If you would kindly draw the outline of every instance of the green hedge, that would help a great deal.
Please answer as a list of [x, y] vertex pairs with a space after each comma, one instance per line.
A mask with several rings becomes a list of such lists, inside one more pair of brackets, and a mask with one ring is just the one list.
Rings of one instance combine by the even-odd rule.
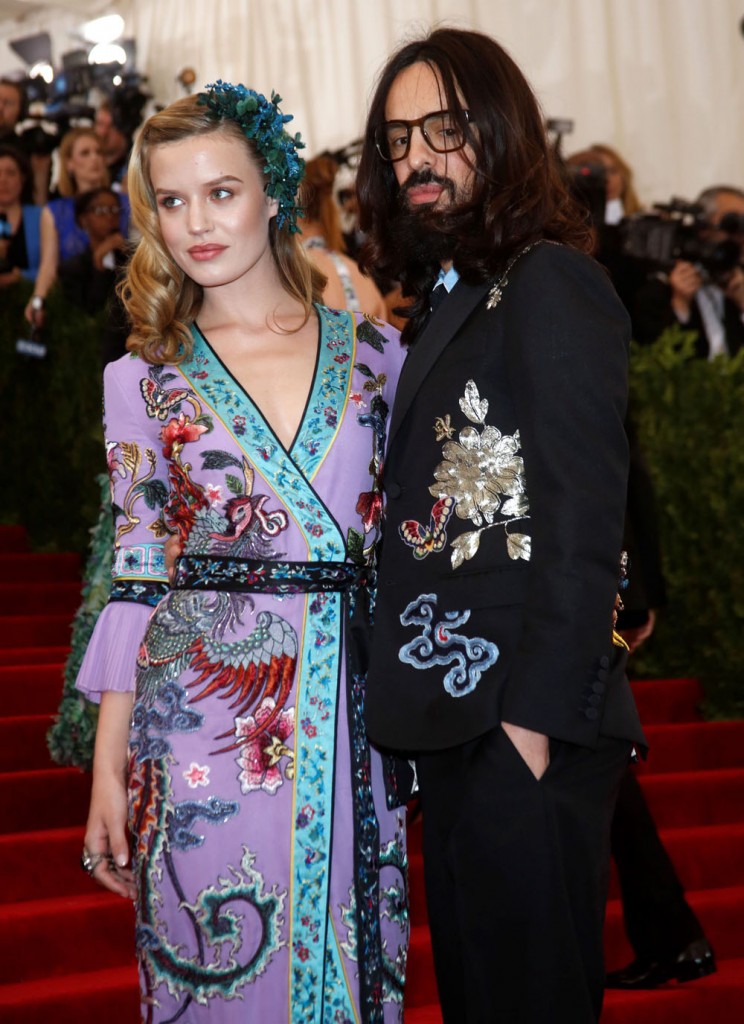
[[708, 717], [741, 717], [744, 713], [744, 510], [744, 351], [733, 358], [720, 357], [712, 362], [693, 358], [694, 337], [674, 328], [648, 348], [633, 347], [631, 362], [631, 394], [634, 417], [655, 487], [659, 511], [663, 563], [668, 589], [668, 605], [660, 612], [653, 635], [634, 657], [633, 674], [649, 676], [683, 675], [700, 677], [706, 695], [704, 711]]
[[43, 360], [17, 354], [16, 339], [29, 337], [29, 327], [22, 314], [31, 292], [31, 285], [24, 283], [0, 291], [0, 391], [4, 413], [0, 418], [0, 454], [3, 482], [0, 492], [0, 522], [25, 524], [35, 550], [75, 550], [85, 554], [90, 530], [95, 522], [100, 498], [95, 476], [105, 470], [101, 425], [102, 391], [101, 338], [102, 320], [87, 316], [69, 304], [55, 290], [50, 294], [46, 309], [47, 323], [42, 337], [49, 353]]
[[[652, 637], [633, 659], [634, 675], [696, 675], [703, 681], [709, 716], [744, 715], [744, 532], [740, 521], [744, 508], [744, 355], [711, 363], [693, 358], [693, 338], [677, 330], [668, 332], [653, 347], [633, 347], [631, 362], [631, 396], [639, 437], [656, 489], [669, 599]], [[101, 323], [66, 304], [58, 293], [48, 298], [47, 359], [39, 361], [15, 354], [15, 339], [26, 334], [22, 313], [31, 289], [21, 284], [0, 294], [3, 311], [0, 326], [0, 382], [4, 414], [0, 419], [3, 485], [0, 489], [0, 521], [26, 524], [35, 549], [87, 551], [89, 535], [97, 520], [100, 494], [96, 478], [105, 467], [101, 431]]]

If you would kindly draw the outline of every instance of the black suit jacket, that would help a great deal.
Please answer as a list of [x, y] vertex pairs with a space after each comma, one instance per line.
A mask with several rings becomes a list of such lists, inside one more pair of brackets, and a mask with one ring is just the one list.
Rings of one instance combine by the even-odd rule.
[[404, 751], [446, 748], [473, 738], [504, 720], [577, 744], [594, 746], [600, 734], [644, 742], [624, 670], [625, 653], [612, 643], [612, 614], [617, 591], [625, 504], [628, 452], [623, 422], [626, 403], [629, 322], [605, 272], [592, 259], [565, 247], [544, 242], [522, 255], [511, 269], [497, 305], [489, 301], [490, 285], [472, 286], [460, 281], [420, 334], [405, 363], [391, 417], [385, 475], [387, 507], [366, 704], [368, 732], [381, 746]]

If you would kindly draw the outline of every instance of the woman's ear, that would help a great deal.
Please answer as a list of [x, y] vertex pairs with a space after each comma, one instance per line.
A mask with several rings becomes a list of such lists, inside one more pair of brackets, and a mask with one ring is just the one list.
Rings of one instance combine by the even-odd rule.
[[279, 200], [271, 197], [267, 195], [266, 197], [269, 208], [269, 215], [270, 219], [275, 217], [277, 215], [279, 208]]

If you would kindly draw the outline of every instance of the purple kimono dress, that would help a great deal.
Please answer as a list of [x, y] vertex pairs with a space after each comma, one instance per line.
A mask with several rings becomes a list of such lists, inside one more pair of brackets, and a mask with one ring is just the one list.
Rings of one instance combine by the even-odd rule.
[[[138, 891], [136, 939], [140, 968], [144, 1023], [341, 1024], [401, 1021], [408, 929], [404, 810], [394, 807], [391, 765], [366, 740], [363, 724], [365, 622], [373, 590], [371, 563], [381, 515], [381, 474], [387, 415], [403, 357], [395, 330], [360, 315], [317, 307], [321, 330], [314, 378], [298, 434], [286, 451], [255, 404], [232, 377], [196, 326], [193, 357], [177, 366], [153, 366], [129, 355], [106, 367], [105, 422], [116, 536], [112, 598], [100, 617], [78, 679], [78, 687], [93, 698], [104, 689], [135, 690], [130, 736], [129, 808], [134, 870]], [[166, 524], [185, 541], [173, 590], [166, 587], [163, 558]]]

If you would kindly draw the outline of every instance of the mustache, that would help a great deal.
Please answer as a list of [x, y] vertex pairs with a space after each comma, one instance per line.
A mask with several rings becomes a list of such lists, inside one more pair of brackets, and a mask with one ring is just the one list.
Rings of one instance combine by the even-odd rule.
[[446, 190], [451, 200], [455, 199], [456, 191], [454, 183], [449, 179], [435, 173], [430, 168], [422, 170], [414, 170], [404, 182], [400, 186], [400, 196], [406, 199], [409, 189], [423, 185], [435, 184]]

